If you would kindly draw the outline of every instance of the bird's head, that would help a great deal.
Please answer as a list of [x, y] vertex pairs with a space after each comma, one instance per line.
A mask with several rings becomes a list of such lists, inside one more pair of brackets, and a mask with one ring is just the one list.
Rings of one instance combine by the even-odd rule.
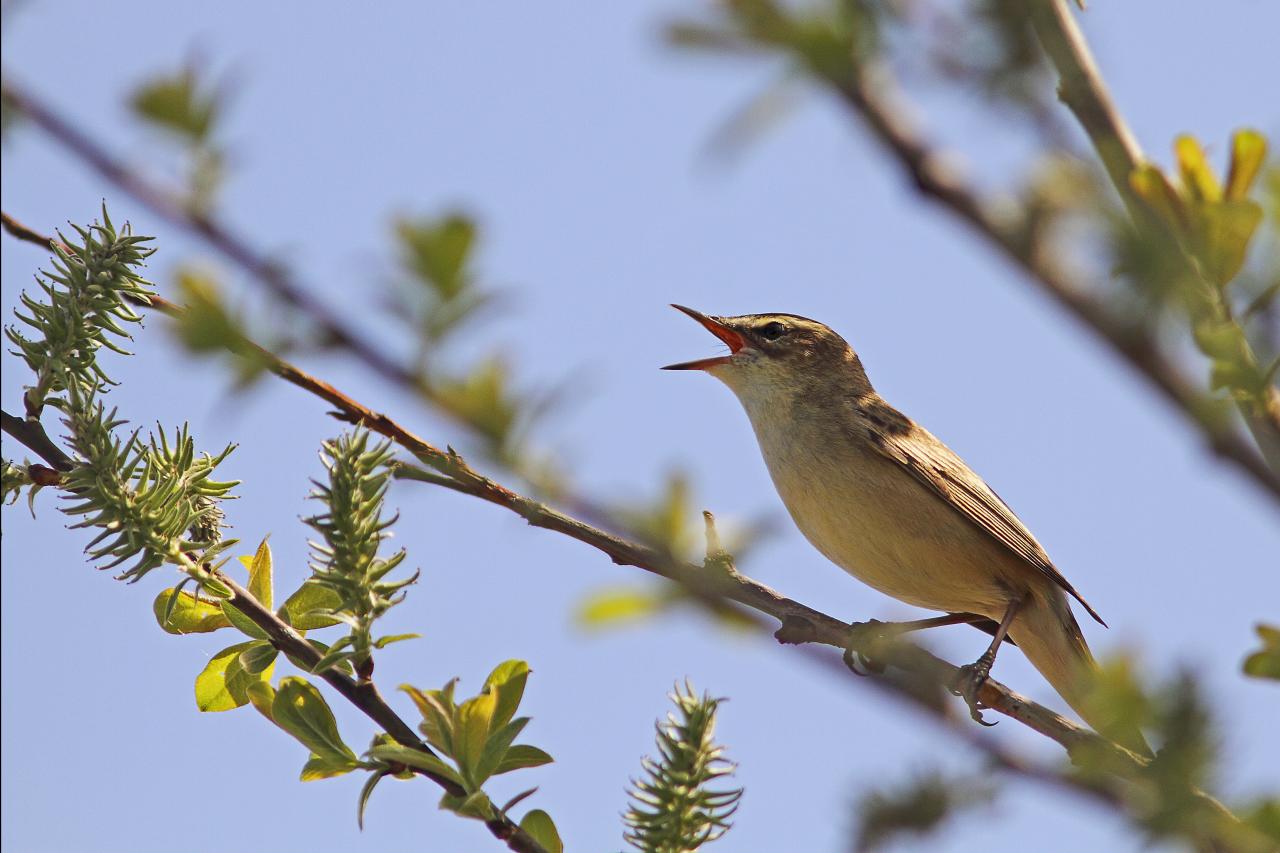
[[843, 338], [824, 324], [797, 315], [781, 313], [752, 314], [731, 317], [709, 316], [680, 305], [672, 306], [693, 318], [730, 348], [729, 354], [669, 365], [663, 368], [669, 370], [704, 370], [724, 382], [741, 397], [771, 396], [780, 393], [790, 396], [816, 386], [835, 385], [848, 392], [857, 393], [871, 390], [858, 357]]

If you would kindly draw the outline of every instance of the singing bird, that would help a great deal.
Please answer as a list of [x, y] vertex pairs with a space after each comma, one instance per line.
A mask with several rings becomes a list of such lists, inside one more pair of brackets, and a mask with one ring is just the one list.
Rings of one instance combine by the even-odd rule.
[[1106, 624], [1051, 561], [1044, 549], [1001, 498], [947, 446], [878, 396], [858, 356], [840, 335], [821, 323], [797, 315], [776, 313], [720, 317], [675, 305], [730, 347], [727, 355], [670, 365], [665, 370], [704, 370], [727, 385], [740, 400], [750, 420], [775, 487], [798, 528], [823, 555], [866, 584], [905, 603], [950, 614], [936, 619], [877, 625], [876, 630], [908, 630], [967, 621], [995, 635], [988, 649], [975, 663], [962, 668], [956, 689], [981, 723], [977, 695], [1007, 635], [1071, 707], [1100, 732], [1141, 754], [1151, 754], [1140, 732], [1120, 730], [1097, 716], [1083, 700], [1083, 681], [1095, 664], [1067, 597], [1073, 597], [1098, 623]]

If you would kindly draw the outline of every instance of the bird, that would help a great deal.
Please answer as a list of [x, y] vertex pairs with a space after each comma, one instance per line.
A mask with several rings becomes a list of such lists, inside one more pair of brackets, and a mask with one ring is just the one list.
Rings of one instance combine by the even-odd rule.
[[927, 430], [886, 402], [874, 389], [857, 353], [839, 334], [820, 322], [787, 312], [712, 317], [682, 305], [672, 306], [700, 323], [730, 349], [728, 354], [669, 365], [664, 370], [702, 370], [727, 385], [745, 408], [775, 488], [799, 530], [820, 553], [863, 583], [899, 601], [948, 615], [902, 623], [854, 622], [851, 636], [884, 635], [967, 621], [994, 635], [990, 645], [974, 663], [961, 667], [952, 691], [964, 698], [975, 721], [984, 722], [977, 696], [1005, 639], [1016, 645], [1061, 697], [1101, 734], [1144, 756], [1152, 754], [1140, 731], [1104, 718], [1086, 699], [1087, 679], [1097, 667], [1070, 603], [1072, 598], [1099, 624], [1107, 624], [1052, 562], [1043, 547], [1001, 498], [961, 458]]

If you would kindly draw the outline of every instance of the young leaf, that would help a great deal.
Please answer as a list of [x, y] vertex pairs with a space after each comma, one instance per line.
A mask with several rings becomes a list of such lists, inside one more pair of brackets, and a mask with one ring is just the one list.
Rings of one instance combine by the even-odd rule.
[[331, 759], [335, 765], [345, 760], [353, 767], [358, 764], [355, 754], [341, 739], [332, 711], [318, 689], [304, 679], [295, 676], [282, 679], [272, 704], [272, 716], [275, 722], [295, 737], [315, 755]]
[[458, 708], [454, 757], [465, 776], [470, 778], [476, 783], [472, 787], [478, 786], [480, 780], [475, 778], [475, 773], [489, 735], [496, 704], [496, 695], [492, 693], [484, 693], [467, 700]]
[[373, 644], [375, 648], [381, 649], [390, 644], [407, 640], [421, 638], [422, 635], [415, 633], [404, 633], [406, 634], [388, 635], [378, 638]]
[[456, 677], [448, 682], [443, 690], [431, 690], [423, 691], [411, 685], [403, 684], [399, 688], [408, 694], [414, 702], [423, 718], [420, 728], [430, 744], [452, 758], [455, 754], [454, 739], [456, 708], [453, 702], [453, 691], [457, 681]]
[[1224, 194], [1226, 200], [1236, 200], [1245, 198], [1249, 191], [1266, 158], [1267, 144], [1266, 138], [1256, 130], [1246, 129], [1235, 132], [1232, 141], [1232, 154]]
[[198, 598], [188, 591], [169, 588], [158, 594], [153, 604], [153, 611], [160, 626], [165, 631], [172, 634], [207, 633], [231, 626], [230, 622], [216, 602]]
[[300, 781], [305, 782], [321, 780], [346, 774], [355, 769], [358, 765], [347, 759], [336, 756], [323, 756], [312, 754], [300, 773]]
[[250, 674], [260, 674], [273, 664], [278, 654], [278, 650], [270, 643], [266, 641], [258, 641], [250, 644], [240, 655], [239, 662], [241, 667]]
[[374, 745], [366, 754], [373, 759], [401, 764], [448, 779], [461, 787], [468, 787], [456, 770], [438, 758], [419, 750], [393, 743]]
[[225, 711], [240, 707], [249, 701], [248, 687], [256, 682], [270, 679], [270, 664], [263, 672], [253, 673], [246, 670], [241, 663], [241, 654], [257, 643], [245, 642], [228, 647], [217, 653], [195, 680], [195, 695], [198, 708], [205, 712]]
[[1280, 680], [1280, 628], [1259, 623], [1255, 628], [1256, 633], [1262, 641], [1262, 648], [1248, 656], [1243, 665], [1243, 670], [1245, 674], [1258, 678], [1266, 678]]
[[513, 659], [500, 664], [486, 677], [485, 688], [496, 695], [496, 703], [490, 730], [495, 730], [507, 724], [513, 717], [522, 699], [530, 669], [526, 661]]
[[359, 830], [363, 831], [363, 818], [367, 804], [375, 787], [386, 775], [390, 775], [385, 771], [376, 771], [371, 773], [361, 790], [358, 802], [358, 812], [357, 817]]
[[548, 753], [534, 746], [523, 744], [517, 744], [510, 747], [492, 775], [499, 775], [519, 769], [540, 766], [550, 763], [554, 760]]
[[553, 821], [548, 813], [540, 809], [534, 809], [527, 813], [520, 822], [520, 828], [531, 836], [542, 848], [550, 853], [563, 853], [564, 846]]
[[232, 626], [249, 636], [259, 640], [265, 640], [269, 637], [266, 632], [248, 617], [228, 601], [220, 601], [220, 607], [223, 614]]
[[275, 689], [268, 681], [258, 681], [249, 685], [246, 692], [250, 701], [254, 708], [270, 721], [275, 722], [271, 709], [275, 696]]
[[1189, 196], [1199, 202], [1214, 202], [1222, 199], [1222, 191], [1217, 179], [1208, 163], [1205, 153], [1198, 140], [1189, 135], [1181, 135], [1174, 140], [1175, 154], [1184, 187]]
[[335, 610], [341, 607], [342, 602], [341, 597], [336, 591], [309, 579], [285, 601], [278, 614], [284, 620], [297, 630], [302, 631], [324, 628], [339, 624], [339, 620], [329, 615]]
[[268, 542], [268, 538], [264, 538], [258, 547], [253, 557], [240, 556], [240, 562], [245, 565], [249, 572], [248, 591], [269, 611], [273, 606], [272, 554]]
[[529, 717], [522, 717], [514, 720], [492, 733], [486, 743], [474, 771], [474, 777], [477, 785], [481, 784], [493, 774], [507, 753], [515, 739], [529, 722]]

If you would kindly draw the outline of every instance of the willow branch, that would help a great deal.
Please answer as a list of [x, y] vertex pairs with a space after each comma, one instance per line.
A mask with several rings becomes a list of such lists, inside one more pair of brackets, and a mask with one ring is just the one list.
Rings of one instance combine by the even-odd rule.
[[[435, 752], [419, 738], [414, 729], [389, 706], [371, 680], [356, 680], [332, 666], [317, 674], [337, 692], [402, 745], [438, 758]], [[320, 662], [322, 654], [295, 630], [259, 601], [246, 589], [221, 572], [217, 577], [231, 589], [232, 597], [227, 601], [264, 631], [275, 648], [289, 656], [301, 661], [310, 669]], [[544, 849], [526, 832], [503, 814], [484, 822], [492, 835], [505, 842], [508, 849], [522, 853], [547, 853]], [[466, 796], [465, 790], [448, 778], [425, 770], [410, 768], [439, 785], [446, 793], [456, 796]]]
[[946, 167], [946, 158], [927, 143], [904, 117], [904, 113], [885, 93], [893, 87], [885, 69], [853, 68], [849, 75], [827, 79], [838, 96], [863, 122], [924, 196], [937, 202], [1024, 274], [1028, 281], [1106, 343], [1109, 348], [1157, 390], [1166, 401], [1204, 434], [1212, 451], [1242, 472], [1280, 503], [1280, 477], [1236, 429], [1203, 416], [1208, 399], [1184, 373], [1165, 356], [1155, 338], [1148, 332], [1116, 317], [1103, 301], [1091, 295], [1085, 283], [1076, 280], [1057, 262], [1022, 216], [999, 212], [979, 192]]
[[[1142, 226], [1149, 216], [1130, 186], [1130, 176], [1146, 159], [1136, 138], [1112, 99], [1086, 41], [1066, 0], [1033, 0], [1028, 5], [1030, 20], [1045, 51], [1059, 74], [1059, 96], [1080, 124], [1103, 163], [1112, 182], [1136, 222]], [[1263, 391], [1260, 407], [1241, 400], [1238, 408], [1273, 474], [1280, 477], [1280, 391], [1272, 386]], [[1207, 286], [1204, 291], [1226, 317], [1232, 316], [1220, 287]], [[1241, 337], [1250, 359], [1258, 361], [1247, 340]]]

